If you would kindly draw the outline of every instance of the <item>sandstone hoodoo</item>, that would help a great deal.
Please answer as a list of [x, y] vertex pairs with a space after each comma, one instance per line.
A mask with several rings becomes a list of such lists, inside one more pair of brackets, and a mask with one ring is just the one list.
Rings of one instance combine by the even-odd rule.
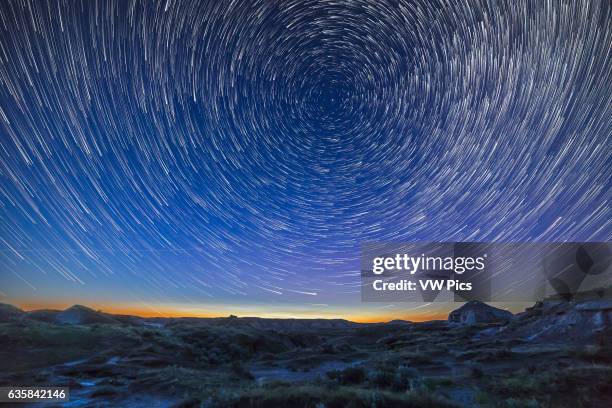
[[470, 301], [450, 313], [448, 319], [449, 323], [456, 323], [468, 325], [482, 323], [494, 323], [498, 322], [503, 323], [512, 319], [513, 315], [511, 312], [493, 307], [482, 302], [476, 301]]

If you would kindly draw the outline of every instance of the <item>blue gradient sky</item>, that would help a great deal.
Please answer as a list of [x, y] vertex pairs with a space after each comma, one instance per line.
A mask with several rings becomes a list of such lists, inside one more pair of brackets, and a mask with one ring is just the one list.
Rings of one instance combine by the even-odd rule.
[[0, 3], [0, 301], [28, 306], [82, 303], [127, 310], [197, 311], [201, 314], [234, 311], [264, 315], [411, 316], [437, 314], [440, 306], [362, 304], [359, 295], [359, 244], [366, 241], [609, 241], [612, 236], [610, 201], [612, 114], [612, 75], [609, 60], [612, 31], [610, 2], [574, 2], [571, 6], [515, 1], [444, 4], [433, 1], [380, 1], [200, 2], [4, 2]]

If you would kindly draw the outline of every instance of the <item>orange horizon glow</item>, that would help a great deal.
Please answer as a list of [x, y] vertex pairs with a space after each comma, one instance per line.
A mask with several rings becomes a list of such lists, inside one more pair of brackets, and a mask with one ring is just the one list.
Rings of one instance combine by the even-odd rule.
[[[376, 313], [353, 313], [343, 310], [328, 312], [313, 310], [284, 310], [268, 311], [260, 310], [255, 314], [253, 308], [247, 308], [250, 312], [240, 307], [228, 308], [210, 307], [215, 310], [209, 312], [198, 309], [194, 310], [184, 307], [172, 307], [161, 305], [147, 306], [126, 304], [106, 304], [91, 302], [82, 305], [89, 308], [109, 314], [124, 315], [129, 315], [146, 318], [213, 318], [226, 317], [233, 315], [240, 317], [248, 317], [290, 319], [342, 319], [359, 323], [379, 323], [394, 320], [404, 320], [416, 322], [421, 322], [435, 320], [446, 320], [448, 312], [412, 313], [393, 314], [387, 313], [382, 314]], [[76, 304], [82, 304], [77, 302], [51, 301], [39, 301], [34, 300], [10, 303], [25, 311], [41, 310], [45, 309], [52, 310], [64, 310]]]

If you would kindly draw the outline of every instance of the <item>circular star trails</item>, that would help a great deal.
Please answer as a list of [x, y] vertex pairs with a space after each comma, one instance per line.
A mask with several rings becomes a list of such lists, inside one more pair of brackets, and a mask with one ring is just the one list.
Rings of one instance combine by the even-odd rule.
[[355, 1], [183, 1], [150, 2], [88, 1], [1, 1], [0, 6], [0, 262], [4, 293], [50, 292], [36, 282], [43, 275], [55, 280], [59, 293], [66, 280], [103, 287], [112, 278], [130, 287], [144, 286], [176, 298], [278, 297], [293, 301], [359, 298], [359, 244], [368, 241], [521, 241], [610, 240], [612, 236], [610, 198], [612, 115], [612, 14], [610, 1]]

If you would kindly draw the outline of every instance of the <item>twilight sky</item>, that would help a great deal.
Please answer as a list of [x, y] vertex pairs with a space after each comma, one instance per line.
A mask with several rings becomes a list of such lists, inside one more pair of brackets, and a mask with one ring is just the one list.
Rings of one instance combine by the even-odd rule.
[[262, 1], [147, 1], [0, 1], [0, 301], [28, 307], [80, 303], [115, 309], [171, 313], [370, 317], [436, 313], [435, 306], [368, 304], [359, 302], [359, 244], [366, 241], [609, 241], [612, 237], [611, 183], [612, 165], [612, 6], [608, 0], [560, 2], [526, 1]]

